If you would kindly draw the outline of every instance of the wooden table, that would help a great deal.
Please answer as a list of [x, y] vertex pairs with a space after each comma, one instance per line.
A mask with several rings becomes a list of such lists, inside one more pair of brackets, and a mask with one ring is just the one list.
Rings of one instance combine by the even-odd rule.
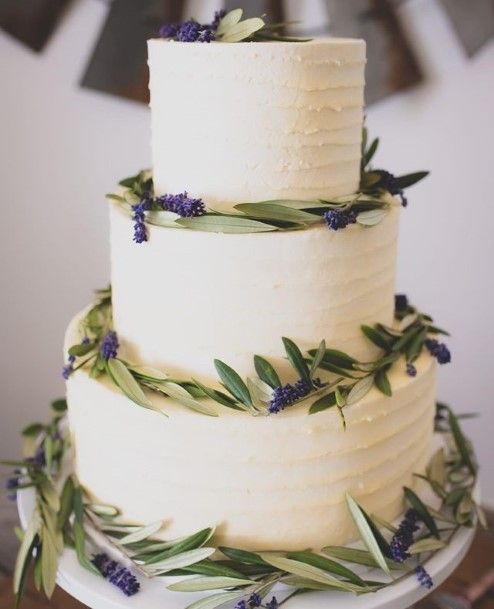
[[[455, 593], [460, 592], [463, 587], [476, 579], [490, 567], [494, 567], [494, 511], [488, 514], [490, 530], [486, 531], [478, 531], [472, 547], [469, 553], [453, 576], [448, 579], [439, 589]], [[15, 557], [16, 542], [11, 531], [12, 527], [17, 521], [16, 516], [15, 505], [7, 502], [2, 498], [0, 502], [0, 609], [10, 609], [14, 607], [14, 598], [12, 592], [11, 574]], [[76, 601], [61, 589], [57, 588], [50, 602], [36, 591], [30, 581], [22, 604], [20, 609], [84, 609], [84, 605]], [[494, 590], [475, 605], [476, 609], [494, 609]], [[434, 609], [435, 605], [430, 600], [426, 599], [417, 605], [415, 609]]]

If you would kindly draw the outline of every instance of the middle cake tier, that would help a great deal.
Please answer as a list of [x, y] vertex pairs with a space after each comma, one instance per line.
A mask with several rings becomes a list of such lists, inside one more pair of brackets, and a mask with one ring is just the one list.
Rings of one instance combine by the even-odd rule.
[[393, 319], [396, 252], [400, 209], [393, 207], [381, 223], [371, 228], [353, 225], [344, 230], [333, 232], [322, 226], [306, 230], [259, 234], [223, 234], [148, 226], [149, 241], [138, 245], [132, 241], [132, 219], [117, 205], [111, 204], [111, 251], [114, 328], [125, 346], [122, 357], [162, 368], [173, 374], [187, 373], [207, 377], [214, 374], [215, 357], [226, 362], [244, 376], [253, 372], [252, 355], [256, 353], [268, 358], [282, 374], [291, 369], [285, 359], [281, 336], [289, 336], [303, 350], [315, 347], [323, 337], [329, 346], [343, 350], [362, 361], [371, 360], [377, 350], [362, 334], [361, 325], [379, 322], [390, 325]]

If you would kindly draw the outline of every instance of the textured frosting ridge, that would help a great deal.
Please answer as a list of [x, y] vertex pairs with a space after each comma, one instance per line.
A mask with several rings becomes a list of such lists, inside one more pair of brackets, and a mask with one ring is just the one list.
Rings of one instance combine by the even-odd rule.
[[191, 195], [204, 198], [208, 205], [216, 209], [227, 209], [237, 202], [285, 198], [326, 198], [353, 193], [358, 188], [363, 107], [365, 44], [363, 40], [343, 39], [321, 39], [306, 43], [241, 43], [183, 44], [162, 40], [148, 41], [152, 122], [152, 146], [155, 187], [158, 193], [189, 191]]
[[323, 337], [329, 346], [344, 350], [364, 361], [371, 359], [377, 351], [360, 330], [360, 324], [391, 323], [393, 319], [396, 250], [400, 209], [395, 207], [379, 225], [366, 229], [355, 225], [336, 233], [323, 226], [301, 231], [268, 234], [228, 235], [149, 226], [149, 240], [142, 248], [131, 241], [132, 222], [117, 205], [112, 205], [111, 214], [112, 297], [114, 327], [126, 346], [125, 355], [131, 360], [162, 367], [173, 373], [184, 371], [207, 377], [214, 374], [213, 358], [223, 359], [243, 375], [252, 373], [252, 358], [255, 353], [268, 358], [282, 371], [289, 369], [280, 337], [289, 336], [303, 349], [314, 348]]
[[[166, 538], [184, 535], [206, 526], [219, 525], [217, 542], [246, 548], [296, 550], [346, 542], [356, 535], [344, 501], [345, 492], [351, 492], [370, 512], [392, 521], [403, 508], [402, 485], [414, 485], [412, 474], [423, 471], [431, 453], [432, 422], [435, 410], [435, 365], [427, 354], [417, 361], [418, 377], [408, 378], [400, 365], [389, 373], [394, 395], [390, 399], [374, 389], [358, 403], [346, 409], [347, 429], [343, 431], [338, 414], [332, 410], [309, 416], [306, 403], [285, 411], [282, 416], [254, 417], [219, 407], [219, 418], [197, 415], [168, 399], [152, 396], [153, 403], [166, 408], [169, 419], [135, 406], [106, 381], [90, 379], [85, 371], [76, 372], [67, 383], [70, 423], [76, 449], [78, 477], [97, 500], [111, 503], [121, 508], [126, 518], [140, 522], [166, 521]], [[74, 321], [68, 335], [73, 337], [77, 325]]]

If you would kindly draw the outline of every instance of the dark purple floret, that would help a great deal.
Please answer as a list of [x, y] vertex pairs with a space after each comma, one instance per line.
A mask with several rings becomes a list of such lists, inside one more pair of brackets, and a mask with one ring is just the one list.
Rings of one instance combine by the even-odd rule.
[[6, 479], [4, 485], [7, 490], [13, 490], [17, 488], [19, 481], [20, 480], [16, 477], [13, 477]]
[[7, 491], [12, 491], [7, 494], [7, 498], [12, 501], [15, 501], [17, 497], [17, 488], [20, 481], [18, 477], [12, 477], [5, 480], [4, 486]]
[[197, 22], [193, 20], [188, 20], [190, 21], [185, 22], [180, 25], [176, 34], [176, 40], [182, 42], [193, 42], [198, 41], [202, 26]]
[[69, 378], [73, 371], [73, 365], [75, 362], [75, 356], [71, 355], [69, 355], [67, 363], [62, 369], [62, 375], [65, 380]]
[[421, 585], [427, 589], [431, 589], [434, 585], [432, 579], [423, 566], [420, 565], [415, 568], [415, 572], [418, 580]]
[[104, 360], [108, 360], [117, 356], [119, 345], [118, 338], [116, 332], [111, 329], [104, 337], [101, 343], [100, 348], [100, 355]]
[[212, 27], [208, 26], [204, 26], [202, 30], [200, 31], [198, 39], [199, 42], [209, 43], [215, 40], [216, 36], [215, 30]]
[[270, 602], [266, 605], [266, 609], [278, 609], [278, 602], [276, 598], [276, 597], [273, 596]]
[[108, 555], [104, 553], [101, 553], [94, 556], [92, 562], [101, 573], [105, 579], [117, 587], [127, 596], [132, 596], [138, 592], [140, 588], [140, 584], [133, 574], [125, 567], [116, 561], [110, 559]]
[[413, 364], [409, 363], [406, 366], [406, 371], [407, 375], [411, 377], [415, 377], [417, 373], [416, 367]]
[[33, 461], [35, 465], [39, 467], [43, 467], [46, 464], [45, 453], [43, 445], [40, 445], [36, 450], [33, 456]]
[[162, 206], [164, 210], [173, 212], [183, 217], [195, 217], [203, 215], [206, 211], [203, 201], [200, 199], [196, 199], [188, 197], [187, 191], [175, 195], [167, 194], [156, 198], [156, 202]]
[[[275, 388], [268, 406], [268, 412], [274, 414], [279, 412], [287, 407], [292, 405], [298, 400], [308, 395], [312, 388], [308, 382], [304, 379], [300, 379], [293, 384], [289, 383]], [[315, 379], [313, 382], [316, 387], [321, 385], [320, 379]]]
[[451, 362], [451, 354], [447, 346], [443, 343], [441, 343], [435, 339], [427, 339], [424, 343], [426, 347], [429, 351], [432, 356], [437, 360], [439, 364], [445, 364]]
[[376, 186], [388, 191], [392, 195], [396, 195], [400, 198], [402, 206], [406, 207], [408, 203], [407, 198], [404, 196], [403, 189], [400, 187], [398, 179], [394, 175], [389, 172], [385, 170], [373, 170], [373, 174], [374, 173], [380, 176], [379, 181]]
[[145, 212], [150, 209], [151, 201], [149, 194], [145, 194], [138, 203], [132, 205], [132, 219], [134, 222], [134, 235], [133, 240], [137, 243], [141, 243], [147, 241], [147, 232], [145, 224]]
[[253, 608], [251, 609], [257, 608], [261, 605], [262, 601], [262, 597], [258, 594], [257, 593], [253, 593], [250, 597], [248, 601], [249, 608]]
[[235, 609], [247, 609], [247, 605], [245, 600], [241, 600], [237, 602], [234, 608]]
[[159, 29], [159, 33], [160, 37], [165, 38], [173, 38], [175, 37], [177, 33], [179, 28], [179, 24], [165, 24]]
[[90, 341], [89, 337], [85, 336], [80, 343], [85, 345], [90, 343]]
[[395, 310], [398, 311], [404, 311], [408, 308], [409, 304], [408, 301], [408, 297], [404, 294], [396, 294], [395, 297]]
[[351, 211], [341, 211], [336, 209], [325, 212], [324, 217], [327, 225], [329, 229], [334, 230], [338, 230], [346, 228], [350, 224], [354, 224], [356, 221], [356, 216], [355, 212]]
[[211, 24], [211, 28], [215, 29], [217, 28], [221, 20], [226, 14], [227, 11], [225, 9], [221, 9], [214, 12], [214, 18]]
[[396, 562], [401, 563], [411, 556], [407, 550], [413, 542], [413, 535], [418, 528], [417, 523], [418, 516], [416, 511], [413, 509], [408, 509], [404, 517], [390, 543], [390, 550], [392, 558]]

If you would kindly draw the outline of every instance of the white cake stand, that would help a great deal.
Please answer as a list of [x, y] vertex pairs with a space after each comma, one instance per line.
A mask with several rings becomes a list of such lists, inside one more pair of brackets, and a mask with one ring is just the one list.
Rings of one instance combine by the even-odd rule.
[[[182, 609], [203, 595], [198, 593], [190, 594], [168, 591], [166, 585], [181, 578], [165, 578], [147, 579], [140, 576], [141, 590], [136, 596], [127, 598], [117, 589], [102, 578], [98, 578], [79, 565], [74, 551], [66, 548], [60, 560], [57, 578], [58, 585], [75, 598], [92, 609]], [[283, 608], [290, 609], [406, 609], [428, 595], [430, 591], [420, 586], [413, 575], [375, 593], [370, 593], [357, 597], [348, 593], [338, 592], [314, 592], [310, 594], [297, 596], [287, 601]], [[456, 533], [447, 547], [435, 553], [425, 565], [434, 582], [435, 587], [442, 583], [456, 568], [465, 556], [472, 542], [476, 530], [463, 528]], [[21, 523], [24, 529], [34, 508], [35, 498], [33, 490], [29, 488], [18, 493], [18, 507]], [[278, 598], [284, 598], [282, 592]]]

